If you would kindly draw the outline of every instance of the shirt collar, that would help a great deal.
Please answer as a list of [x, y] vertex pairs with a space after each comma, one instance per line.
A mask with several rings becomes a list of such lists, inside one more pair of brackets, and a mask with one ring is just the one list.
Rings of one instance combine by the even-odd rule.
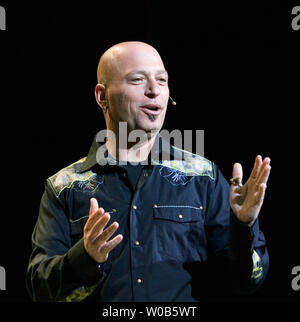
[[[163, 160], [178, 159], [182, 160], [183, 156], [181, 150], [175, 150], [173, 146], [168, 143], [160, 134], [158, 134], [154, 143], [150, 155], [149, 153], [148, 164], [157, 164], [162, 162]], [[117, 161], [109, 155], [107, 149], [104, 158], [109, 159], [109, 163], [105, 166], [101, 166], [97, 161], [97, 151], [103, 144], [97, 142], [96, 137], [98, 136], [95, 136], [87, 156], [85, 160], [82, 164], [78, 171], [81, 173], [87, 171], [96, 166], [98, 166], [102, 168], [107, 166], [114, 165], [118, 165]]]

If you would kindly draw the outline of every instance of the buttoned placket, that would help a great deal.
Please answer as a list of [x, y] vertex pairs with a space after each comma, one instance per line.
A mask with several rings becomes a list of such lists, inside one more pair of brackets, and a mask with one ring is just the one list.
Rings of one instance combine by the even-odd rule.
[[142, 298], [146, 298], [146, 290], [144, 286], [144, 278], [143, 263], [146, 261], [142, 259], [146, 256], [144, 246], [144, 242], [143, 238], [139, 229], [143, 222], [143, 214], [141, 210], [141, 201], [139, 195], [140, 189], [147, 180], [148, 179], [152, 169], [147, 168], [143, 168], [142, 172], [137, 184], [132, 200], [130, 209], [130, 237], [131, 259], [130, 257], [132, 270], [131, 272], [132, 278], [132, 291], [133, 301], [135, 301]]

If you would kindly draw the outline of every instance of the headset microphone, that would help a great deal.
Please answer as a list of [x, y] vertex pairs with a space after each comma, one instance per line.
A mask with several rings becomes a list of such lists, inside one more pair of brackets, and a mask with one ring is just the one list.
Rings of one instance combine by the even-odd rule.
[[176, 101], [174, 101], [171, 97], [170, 95], [169, 97], [172, 102], [173, 103], [171, 104], [175, 106], [177, 104]]

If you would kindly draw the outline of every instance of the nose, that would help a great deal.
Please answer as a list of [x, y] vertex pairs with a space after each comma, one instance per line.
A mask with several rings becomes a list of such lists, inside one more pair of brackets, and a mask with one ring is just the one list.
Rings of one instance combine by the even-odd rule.
[[150, 98], [154, 98], [160, 95], [161, 91], [159, 86], [155, 80], [149, 79], [147, 83], [147, 86], [145, 91], [145, 95]]

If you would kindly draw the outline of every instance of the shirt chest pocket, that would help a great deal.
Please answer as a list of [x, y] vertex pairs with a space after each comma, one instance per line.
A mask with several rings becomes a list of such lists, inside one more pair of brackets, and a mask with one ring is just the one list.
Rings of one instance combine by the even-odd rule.
[[197, 250], [204, 233], [202, 207], [184, 206], [162, 206], [156, 205], [153, 209], [154, 230], [155, 238], [157, 245], [158, 255], [161, 260], [179, 260], [185, 262], [199, 260], [199, 255]]

